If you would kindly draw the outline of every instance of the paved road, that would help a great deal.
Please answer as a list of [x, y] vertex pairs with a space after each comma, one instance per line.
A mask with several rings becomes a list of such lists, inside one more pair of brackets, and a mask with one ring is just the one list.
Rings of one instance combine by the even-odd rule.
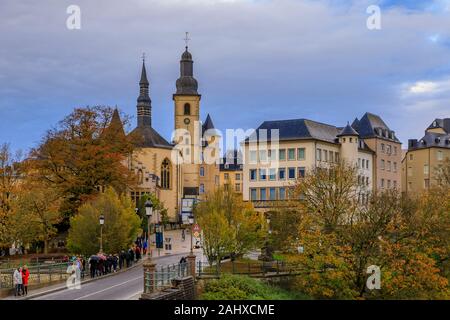
[[[142, 266], [137, 266], [137, 267], [125, 272], [116, 275], [101, 279], [81, 285], [81, 289], [64, 290], [37, 297], [32, 300], [133, 300], [138, 299], [143, 290], [143, 270]], [[157, 257], [153, 259], [158, 265], [162, 265], [176, 263], [180, 260], [181, 256], [186, 256], [188, 253]]]

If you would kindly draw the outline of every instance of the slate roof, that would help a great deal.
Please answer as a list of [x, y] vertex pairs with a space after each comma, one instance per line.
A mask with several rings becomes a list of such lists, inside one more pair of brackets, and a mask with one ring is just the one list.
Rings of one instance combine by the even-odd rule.
[[136, 146], [142, 148], [148, 147], [159, 148], [166, 148], [171, 149], [173, 146], [168, 142], [154, 129], [150, 126], [138, 126], [130, 133]]
[[[220, 164], [219, 169], [221, 171], [242, 171], [243, 161], [243, 157], [241, 152], [236, 150], [228, 150], [226, 154], [222, 159], [222, 163]], [[227, 167], [225, 167], [225, 164], [227, 164]]]
[[348, 123], [346, 127], [342, 129], [342, 131], [337, 135], [338, 137], [343, 136], [359, 136], [358, 132], [357, 132], [351, 127], [349, 123]]
[[[256, 134], [259, 140], [260, 129], [267, 129], [267, 138], [271, 139], [271, 129], [279, 129], [279, 137], [280, 141], [284, 140], [315, 139], [335, 143], [336, 137], [340, 131], [338, 127], [306, 119], [293, 119], [290, 120], [265, 121], [256, 129]], [[248, 141], [247, 137], [246, 141]]]
[[[353, 121], [352, 126], [359, 134], [361, 138], [365, 139], [368, 138], [373, 138], [375, 137], [393, 141], [400, 142], [393, 131], [391, 130], [381, 118], [380, 116], [370, 113], [366, 112], [360, 120], [356, 119]], [[392, 136], [385, 136], [384, 133], [390, 133]]]
[[[358, 132], [351, 128], [349, 124], [345, 127], [336, 127], [332, 125], [322, 123], [306, 119], [294, 119], [290, 120], [264, 121], [250, 136], [245, 139], [245, 142], [249, 142], [250, 138], [254, 139], [255, 137], [259, 140], [260, 129], [267, 129], [267, 139], [271, 140], [271, 129], [279, 129], [279, 141], [300, 140], [317, 140], [337, 144], [339, 143], [337, 138], [343, 131], [351, 134], [352, 135], [359, 136]], [[373, 149], [372, 151], [363, 140], [363, 144], [358, 148], [361, 150], [373, 153]]]
[[211, 118], [209, 114], [208, 114], [205, 121], [202, 125], [202, 134], [204, 134], [204, 132], [210, 129], [215, 129], [214, 125]]
[[427, 129], [440, 128], [442, 128], [446, 133], [450, 134], [450, 118], [446, 118], [442, 119], [436, 118], [432, 123]]
[[412, 139], [408, 140], [408, 150], [421, 149], [433, 147], [439, 147], [446, 148], [450, 149], [450, 134], [442, 134], [438, 133], [426, 132], [424, 136], [418, 141], [417, 139]]

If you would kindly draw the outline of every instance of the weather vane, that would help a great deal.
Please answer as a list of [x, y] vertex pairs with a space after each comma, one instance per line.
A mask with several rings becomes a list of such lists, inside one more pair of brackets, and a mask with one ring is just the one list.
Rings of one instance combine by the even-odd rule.
[[188, 43], [191, 39], [189, 37], [189, 32], [185, 32], [185, 38], [183, 40], [185, 41], [186, 47], [186, 48], [188, 47]]

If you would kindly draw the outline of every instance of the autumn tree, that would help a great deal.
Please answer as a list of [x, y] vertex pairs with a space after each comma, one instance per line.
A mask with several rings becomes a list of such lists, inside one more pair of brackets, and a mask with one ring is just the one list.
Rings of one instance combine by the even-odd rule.
[[[297, 235], [292, 245], [304, 247], [303, 253], [288, 256], [288, 261], [298, 264], [305, 271], [293, 281], [298, 289], [316, 298], [336, 298], [341, 299], [364, 298], [402, 299], [415, 297], [420, 298], [448, 298], [448, 282], [443, 271], [444, 262], [448, 259], [449, 219], [449, 209], [448, 198], [442, 198], [442, 193], [429, 193], [416, 198], [404, 198], [395, 190], [388, 190], [370, 194], [368, 203], [357, 201], [360, 190], [354, 169], [344, 164], [340, 164], [335, 167], [313, 171], [304, 179], [298, 181], [295, 187], [301, 200], [289, 210], [298, 217], [291, 221], [300, 221], [295, 228]], [[367, 268], [370, 264], [381, 267], [382, 279], [381, 290], [369, 291], [366, 286]]]
[[117, 110], [107, 107], [96, 107], [76, 108], [71, 114], [66, 117], [53, 129], [48, 131], [40, 145], [31, 152], [31, 158], [34, 168], [32, 172], [35, 178], [53, 188], [62, 195], [65, 200], [62, 205], [62, 210], [71, 214], [86, 200], [98, 194], [100, 189], [110, 186], [119, 192], [124, 191], [126, 187], [133, 183], [133, 175], [127, 167], [127, 157], [131, 154], [132, 148], [131, 142], [125, 135]]
[[5, 243], [9, 245], [10, 243], [10, 238], [9, 231], [12, 229], [8, 227], [12, 207], [11, 203], [20, 186], [20, 182], [22, 177], [21, 173], [22, 167], [21, 168], [22, 155], [20, 151], [14, 153], [12, 152], [9, 144], [3, 143], [5, 144], [0, 145], [0, 244]]
[[48, 243], [57, 233], [56, 225], [62, 221], [63, 217], [59, 210], [60, 198], [58, 194], [53, 190], [43, 185], [26, 180], [21, 190], [17, 193], [12, 202], [13, 213], [12, 212], [9, 226], [12, 238], [22, 243], [30, 243], [41, 240], [44, 244], [44, 253], [48, 253]]
[[263, 216], [255, 211], [251, 204], [243, 202], [242, 198], [230, 189], [219, 188], [215, 191], [207, 195], [206, 200], [201, 202], [195, 206], [194, 211], [197, 223], [202, 227], [203, 233], [203, 250], [211, 265], [215, 263], [219, 266], [224, 256], [229, 255], [239, 256], [250, 250], [260, 246], [266, 234], [266, 230]]
[[68, 247], [71, 252], [84, 254], [88, 255], [97, 253], [99, 249], [100, 239], [100, 231], [99, 218], [102, 213], [105, 219], [102, 236], [103, 242], [103, 251], [109, 253], [117, 253], [131, 245], [138, 234], [141, 221], [138, 215], [136, 214], [134, 205], [128, 197], [124, 195], [118, 195], [110, 186], [104, 193], [100, 193], [97, 197], [87, 202], [80, 207], [77, 215], [71, 218], [70, 223], [71, 227], [69, 231], [68, 240]]

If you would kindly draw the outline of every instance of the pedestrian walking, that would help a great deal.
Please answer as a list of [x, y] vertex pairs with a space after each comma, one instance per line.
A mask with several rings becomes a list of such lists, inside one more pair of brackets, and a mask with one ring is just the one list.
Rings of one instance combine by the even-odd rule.
[[26, 265], [24, 265], [22, 271], [22, 293], [23, 295], [27, 295], [28, 293], [28, 285], [30, 274], [30, 273]]
[[13, 280], [15, 289], [15, 296], [21, 296], [21, 290], [23, 281], [22, 276], [22, 270], [21, 268], [17, 268], [14, 272], [13, 276]]
[[186, 229], [182, 229], [182, 235], [181, 233], [182, 239], [182, 241], [185, 241], [185, 235], [186, 237], [185, 230]]

